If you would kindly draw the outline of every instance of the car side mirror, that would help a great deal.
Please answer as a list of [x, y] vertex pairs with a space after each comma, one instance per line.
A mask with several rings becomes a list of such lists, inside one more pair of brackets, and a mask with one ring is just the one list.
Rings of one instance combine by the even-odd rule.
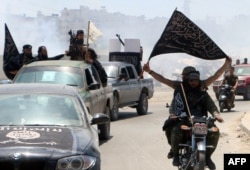
[[92, 120], [91, 121], [91, 125], [100, 124], [104, 124], [110, 121], [109, 117], [105, 114], [103, 113], [96, 113], [95, 115], [94, 113]]
[[100, 88], [100, 84], [98, 83], [93, 83], [89, 85], [88, 88], [90, 90], [95, 90]]
[[12, 80], [6, 79], [7, 80], [2, 80], [1, 79], [0, 84], [12, 84]]

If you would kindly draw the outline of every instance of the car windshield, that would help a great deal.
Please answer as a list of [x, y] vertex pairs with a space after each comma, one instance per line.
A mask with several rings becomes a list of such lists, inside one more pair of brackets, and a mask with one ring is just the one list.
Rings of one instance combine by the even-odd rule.
[[69, 126], [85, 126], [83, 119], [81, 115], [82, 111], [79, 104], [77, 99], [67, 95], [43, 94], [2, 94], [0, 97], [0, 125], [7, 125], [11, 126], [18, 125], [45, 125], [52, 126], [56, 125]]
[[234, 74], [239, 76], [241, 75], [245, 76], [243, 75], [250, 75], [250, 67], [235, 67], [235, 69]]
[[76, 68], [68, 67], [58, 67], [52, 66], [54, 67], [45, 66], [47, 67], [41, 66], [38, 66], [34, 67], [28, 67], [24, 68], [20, 74], [18, 74], [14, 81], [16, 83], [45, 83], [62, 84], [74, 86], [78, 86], [80, 88], [84, 87], [83, 86], [83, 78], [81, 75], [81, 70]]
[[108, 78], [116, 78], [118, 74], [118, 68], [114, 66], [103, 66], [105, 70], [107, 75], [108, 75]]

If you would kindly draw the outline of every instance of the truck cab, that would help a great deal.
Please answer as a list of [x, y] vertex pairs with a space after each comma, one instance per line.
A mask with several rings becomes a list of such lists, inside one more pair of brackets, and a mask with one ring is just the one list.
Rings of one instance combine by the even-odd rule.
[[113, 97], [114, 101], [113, 108], [111, 114], [111, 120], [117, 120], [119, 115], [119, 108], [126, 107], [130, 107], [136, 109], [138, 115], [143, 115], [147, 114], [148, 110], [148, 100], [153, 96], [154, 88], [152, 79], [144, 79], [143, 77], [139, 77], [142, 71], [141, 63], [142, 57], [142, 49], [139, 39], [125, 39], [125, 43], [122, 42], [125, 50], [121, 50], [121, 43], [116, 39], [110, 40], [109, 62], [101, 62], [108, 76], [108, 82], [113, 88]]
[[238, 77], [238, 84], [236, 92], [236, 96], [237, 95], [243, 96], [244, 100], [250, 100], [250, 64], [239, 64], [234, 66], [235, 68], [235, 72], [234, 72]]

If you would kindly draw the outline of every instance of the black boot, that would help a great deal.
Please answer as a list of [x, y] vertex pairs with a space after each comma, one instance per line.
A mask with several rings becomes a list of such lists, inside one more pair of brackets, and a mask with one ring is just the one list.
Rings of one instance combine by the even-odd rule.
[[214, 163], [211, 159], [211, 157], [207, 157], [206, 160], [206, 164], [210, 170], [215, 170], [216, 168], [215, 164]]
[[173, 152], [171, 148], [170, 151], [168, 153], [167, 158], [169, 159], [173, 158]]
[[174, 155], [172, 164], [174, 165], [172, 166], [180, 166], [179, 155]]

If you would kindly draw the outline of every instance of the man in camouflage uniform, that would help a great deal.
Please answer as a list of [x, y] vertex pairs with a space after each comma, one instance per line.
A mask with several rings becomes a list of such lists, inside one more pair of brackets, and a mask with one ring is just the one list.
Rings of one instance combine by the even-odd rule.
[[[176, 116], [178, 116], [184, 112], [189, 113], [187, 108], [189, 106], [190, 114], [198, 117], [207, 116], [207, 111], [213, 116], [220, 122], [223, 122], [223, 119], [220, 117], [219, 112], [217, 107], [211, 98], [202, 85], [200, 78], [200, 75], [198, 71], [191, 71], [188, 76], [188, 80], [182, 83], [184, 91], [182, 90], [181, 85], [177, 86], [174, 92], [174, 97], [173, 102], [171, 108]], [[183, 132], [180, 127], [183, 123], [183, 122], [176, 120], [172, 130], [171, 137], [171, 147], [173, 151], [174, 156], [173, 161], [173, 166], [180, 166], [179, 157], [179, 144], [183, 142], [184, 137]], [[215, 148], [208, 148], [206, 154], [206, 162], [210, 170], [215, 170], [215, 165], [211, 159], [212, 154], [216, 148], [219, 138], [219, 131], [211, 133], [208, 133], [207, 138], [207, 145], [211, 145]], [[186, 106], [184, 97], [186, 99], [188, 106]]]

